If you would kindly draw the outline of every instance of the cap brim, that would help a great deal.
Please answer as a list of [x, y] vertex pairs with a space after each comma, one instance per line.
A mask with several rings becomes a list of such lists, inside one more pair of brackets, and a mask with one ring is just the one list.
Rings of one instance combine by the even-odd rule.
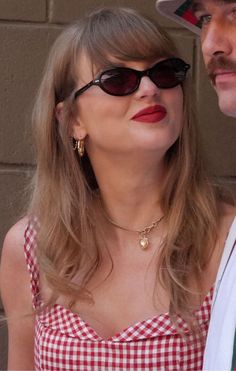
[[192, 12], [190, 8], [190, 6], [191, 0], [157, 0], [156, 3], [156, 8], [159, 13], [165, 16], [187, 28], [191, 31], [198, 35], [200, 35], [201, 31], [201, 29], [198, 21]]

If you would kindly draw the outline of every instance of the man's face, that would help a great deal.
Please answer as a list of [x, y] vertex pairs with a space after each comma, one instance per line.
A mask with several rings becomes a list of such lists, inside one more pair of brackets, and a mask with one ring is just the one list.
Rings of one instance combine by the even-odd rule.
[[193, 0], [193, 9], [196, 16], [202, 23], [201, 39], [203, 56], [207, 70], [218, 96], [219, 106], [222, 112], [230, 116], [236, 117], [236, 1], [204, 0]]

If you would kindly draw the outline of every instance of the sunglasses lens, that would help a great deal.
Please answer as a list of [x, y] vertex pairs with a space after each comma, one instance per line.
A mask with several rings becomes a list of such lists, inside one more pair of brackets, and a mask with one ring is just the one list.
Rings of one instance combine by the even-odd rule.
[[172, 88], [180, 84], [185, 79], [187, 70], [185, 62], [179, 59], [170, 59], [159, 63], [150, 70], [150, 77], [155, 84], [160, 88], [165, 89]]
[[122, 96], [127, 95], [133, 92], [136, 88], [138, 84], [138, 78], [135, 73], [128, 69], [118, 68], [103, 73], [100, 78], [101, 85], [103, 90], [109, 94], [117, 96]]

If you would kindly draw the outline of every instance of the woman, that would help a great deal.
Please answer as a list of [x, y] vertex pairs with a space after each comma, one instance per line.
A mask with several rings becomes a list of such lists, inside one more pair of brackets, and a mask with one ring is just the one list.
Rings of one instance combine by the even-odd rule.
[[[9, 321], [9, 369], [69, 370], [116, 370], [120, 369], [147, 370], [153, 369], [178, 370], [201, 369], [204, 345], [209, 321], [212, 290], [224, 243], [235, 213], [234, 209], [219, 202], [212, 187], [204, 174], [200, 159], [188, 83], [185, 79], [189, 65], [183, 61], [172, 43], [159, 27], [131, 10], [119, 8], [99, 10], [64, 31], [52, 49], [37, 98], [33, 118], [37, 150], [37, 167], [32, 200], [28, 215], [9, 231], [4, 244], [1, 279], [3, 301]], [[31, 291], [35, 316], [31, 315]], [[13, 320], [21, 315], [22, 321]]]

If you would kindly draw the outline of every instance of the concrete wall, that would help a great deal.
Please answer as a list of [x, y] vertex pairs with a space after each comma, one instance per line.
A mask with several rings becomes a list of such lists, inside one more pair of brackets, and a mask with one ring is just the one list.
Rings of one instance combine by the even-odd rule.
[[[191, 33], [158, 16], [155, 10], [155, 0], [0, 0], [0, 69], [1, 73], [0, 82], [0, 219], [0, 246], [7, 230], [19, 217], [22, 213], [27, 200], [25, 189], [31, 175], [34, 161], [32, 154], [30, 134], [30, 116], [33, 98], [40, 79], [42, 69], [50, 46], [65, 24], [102, 5], [120, 5], [132, 7], [142, 11], [154, 19], [158, 19], [176, 40], [186, 60], [192, 64], [192, 70], [197, 98], [201, 130], [210, 172], [215, 175], [219, 176], [234, 189], [236, 189], [236, 124], [235, 120], [224, 117], [218, 110], [216, 97], [207, 79], [202, 63], [199, 42]], [[6, 329], [1, 326], [0, 351], [0, 370], [5, 369], [6, 361]]]

